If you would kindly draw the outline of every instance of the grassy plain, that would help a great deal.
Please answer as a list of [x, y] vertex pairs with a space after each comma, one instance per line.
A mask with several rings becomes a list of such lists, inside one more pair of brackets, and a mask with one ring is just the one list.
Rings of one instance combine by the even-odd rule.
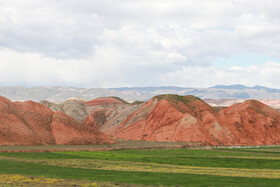
[[[0, 153], [0, 173], [4, 176], [18, 176], [32, 178], [38, 178], [43, 182], [42, 178], [46, 178], [46, 181], [56, 180], [57, 183], [65, 181], [76, 182], [79, 186], [100, 185], [114, 185], [114, 183], [132, 185], [171, 186], [280, 186], [280, 148], [271, 148], [256, 148], [246, 149], [242, 148], [234, 149], [164, 149], [132, 150], [96, 151], [70, 151], [27, 153]], [[0, 177], [0, 184], [7, 184], [7, 182], [3, 182]], [[27, 180], [26, 185], [31, 184]], [[80, 179], [80, 183], [76, 181]]]

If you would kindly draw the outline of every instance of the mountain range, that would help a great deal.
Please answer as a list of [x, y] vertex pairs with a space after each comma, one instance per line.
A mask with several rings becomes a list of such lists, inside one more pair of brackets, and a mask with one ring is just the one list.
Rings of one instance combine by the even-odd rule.
[[26, 88], [28, 87], [0, 87], [0, 95], [14, 101], [21, 101], [30, 100], [37, 101], [46, 100], [54, 102], [58, 102], [67, 100], [75, 98], [83, 100], [89, 100], [100, 97], [116, 96], [129, 101], [133, 101], [137, 100], [146, 101], [155, 96], [161, 94], [193, 95], [200, 98], [205, 99], [280, 99], [280, 89], [277, 89], [260, 86], [249, 87], [247, 86], [237, 84], [235, 85], [217, 85], [212, 87], [206, 88], [200, 88], [178, 87], [172, 86], [150, 87], [131, 87], [109, 88], [86, 88], [64, 87], [43, 87], [45, 86]]
[[194, 143], [198, 145], [280, 145], [280, 111], [255, 100], [247, 100], [241, 103], [237, 103], [227, 107], [212, 107], [203, 100], [197, 97], [190, 95], [182, 96], [174, 94], [164, 94], [155, 96], [146, 102], [128, 103], [121, 99], [116, 97], [97, 98], [89, 101], [71, 100], [58, 104], [47, 101], [42, 101], [38, 103], [32, 101], [18, 102], [13, 102], [3, 97], [0, 97], [0, 145], [26, 145], [59, 144], [96, 144], [113, 143], [118, 139], [129, 140], [160, 141], [171, 142], [184, 142], [189, 145]]

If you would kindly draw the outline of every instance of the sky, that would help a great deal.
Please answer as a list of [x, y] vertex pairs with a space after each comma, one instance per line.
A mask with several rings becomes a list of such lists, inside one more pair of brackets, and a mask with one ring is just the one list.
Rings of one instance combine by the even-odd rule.
[[249, 86], [259, 85], [276, 88], [280, 88], [280, 1], [276, 0], [172, 0], [101, 0], [8, 0], [0, 0], [0, 86], [23, 86], [27, 87], [40, 86], [62, 86], [92, 88], [100, 87], [107, 88], [113, 87], [148, 86], [208, 87], [220, 84], [243, 84]]

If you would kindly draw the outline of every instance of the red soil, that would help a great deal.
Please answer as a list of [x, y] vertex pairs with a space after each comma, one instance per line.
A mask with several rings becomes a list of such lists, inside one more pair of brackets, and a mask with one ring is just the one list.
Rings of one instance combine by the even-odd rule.
[[9, 100], [0, 96], [0, 145], [31, 145], [54, 144], [86, 144], [109, 143], [113, 143], [114, 141], [110, 139], [105, 135], [76, 121], [72, 118], [60, 112], [54, 112], [42, 105], [31, 101], [21, 102], [12, 102]]
[[83, 123], [90, 127], [97, 129], [98, 129], [104, 124], [105, 124], [106, 121], [107, 123], [107, 117], [106, 112], [111, 108], [100, 108], [102, 109], [97, 109], [92, 112], [84, 119]]
[[199, 142], [206, 145], [253, 145], [280, 144], [280, 113], [276, 110], [268, 106], [256, 101], [248, 101], [241, 104], [234, 105], [219, 112], [216, 111], [207, 104], [201, 100], [192, 96], [185, 96], [183, 97], [171, 95], [167, 96], [153, 98], [119, 125], [105, 133], [119, 139], [134, 140], [161, 141], [168, 141], [173, 142], [178, 141], [195, 142]]
[[[280, 115], [279, 111], [255, 100], [249, 100], [218, 111], [214, 109], [203, 101], [198, 98], [191, 96], [162, 95], [155, 97], [142, 105], [136, 106], [126, 105], [118, 99], [112, 98], [99, 98], [88, 102], [88, 106], [94, 106], [92, 111], [82, 123], [60, 112], [54, 112], [40, 104], [31, 101], [23, 102], [13, 102], [0, 96], [0, 145], [29, 145], [52, 144], [81, 144], [114, 143], [107, 135], [117, 139], [134, 140], [180, 142], [196, 142], [205, 145], [267, 145], [280, 144]], [[106, 134], [99, 133], [100, 130]]]
[[[114, 130], [110, 131], [110, 135], [113, 135], [113, 137], [123, 139], [143, 140], [152, 141], [168, 141], [173, 142], [180, 141], [195, 142], [199, 142], [217, 145], [217, 143], [208, 131], [206, 126], [203, 125], [201, 116], [205, 113], [214, 113], [211, 115], [216, 115], [214, 110], [208, 105], [199, 100], [189, 103], [191, 105], [186, 105], [181, 102], [171, 102], [166, 99], [152, 99], [146, 103], [143, 107], [130, 116], [119, 126]], [[200, 110], [203, 110], [202, 114]]]
[[235, 104], [221, 111], [220, 112], [220, 119], [225, 127], [231, 134], [232, 139], [234, 140], [234, 144], [249, 145], [265, 145], [280, 144], [280, 112], [264, 104], [254, 100], [249, 100], [239, 104]]
[[81, 101], [83, 103], [89, 106], [104, 105], [111, 105], [118, 104], [122, 104], [124, 103], [120, 100], [113, 97], [106, 97], [102, 98], [98, 98], [91, 100], [87, 102]]

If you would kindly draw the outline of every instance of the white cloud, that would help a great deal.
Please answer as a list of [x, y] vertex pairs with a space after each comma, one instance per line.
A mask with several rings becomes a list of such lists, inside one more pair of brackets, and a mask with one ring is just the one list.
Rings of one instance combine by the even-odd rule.
[[172, 84], [172, 82], [176, 82], [178, 86], [182, 86], [186, 85], [190, 87], [197, 87], [198, 84], [201, 87], [206, 87], [213, 86], [219, 84], [227, 84], [225, 85], [234, 84], [242, 84], [250, 86], [261, 85], [271, 87], [280, 87], [280, 73], [279, 75], [280, 69], [280, 63], [272, 62], [268, 62], [261, 65], [253, 66], [245, 67], [247, 68], [236, 66], [228, 68], [222, 68], [213, 66], [207, 67], [184, 67], [183, 69], [168, 73], [168, 74], [161, 77], [162, 81], [168, 84]]
[[[233, 67], [229, 69], [223, 69], [212, 65], [213, 59], [220, 57], [225, 57], [238, 54], [255, 53], [279, 58], [280, 44], [280, 1], [274, 0], [261, 1], [243, 0], [203, 0], [199, 1], [191, 0], [177, 0], [173, 1], [159, 0], [145, 0], [137, 1], [123, 0], [119, 1], [115, 0], [89, 0], [79, 1], [75, 0], [63, 1], [29, 0], [11, 0], [9, 1], [0, 1], [0, 74], [0, 85], [24, 85], [28, 86], [45, 85], [61, 85], [93, 87], [167, 85], [193, 86], [198, 87], [224, 83], [242, 83], [250, 85], [257, 84], [278, 87], [279, 78], [275, 72], [279, 72], [278, 66], [267, 64], [246, 69], [239, 67]], [[210, 76], [212, 80], [206, 81]], [[248, 74], [252, 77], [245, 78]]]
[[[164, 67], [160, 64], [154, 65], [151, 67], [146, 64], [125, 64], [120, 62], [128, 60], [128, 55], [111, 46], [106, 48], [102, 47], [95, 49], [95, 53], [90, 59], [78, 60], [48, 58], [36, 53], [22, 53], [11, 51], [7, 49], [0, 51], [0, 59], [6, 59], [6, 63], [3, 63], [0, 70], [0, 84], [5, 86], [12, 85], [22, 85], [31, 86], [38, 85], [38, 81], [42, 85], [50, 85], [52, 86], [61, 85], [81, 87], [106, 87], [125, 86], [149, 86], [152, 82], [154, 86], [167, 85], [197, 87], [207, 87], [219, 84], [234, 84], [239, 83], [251, 86], [258, 85], [262, 85], [272, 87], [280, 87], [280, 74], [280, 63], [274, 62], [268, 62], [262, 65], [246, 67], [235, 66], [228, 68], [223, 68], [212, 66], [187, 66], [180, 69], [173, 69], [168, 66]], [[114, 58], [114, 63], [110, 60]]]

